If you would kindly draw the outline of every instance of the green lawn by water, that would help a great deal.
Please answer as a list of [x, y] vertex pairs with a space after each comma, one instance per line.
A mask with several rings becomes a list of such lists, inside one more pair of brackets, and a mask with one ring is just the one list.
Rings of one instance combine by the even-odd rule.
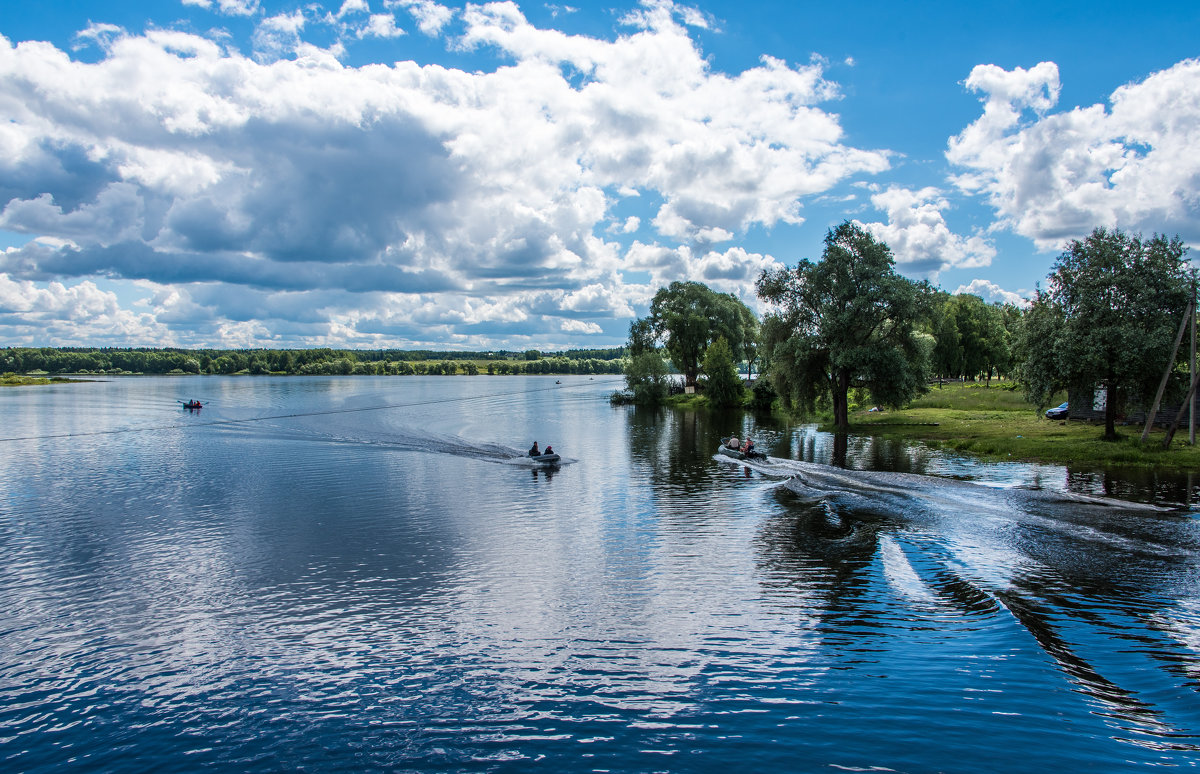
[[1128, 465], [1173, 469], [1200, 469], [1200, 449], [1188, 445], [1187, 423], [1177, 432], [1170, 450], [1161, 449], [1165, 431], [1155, 427], [1145, 444], [1140, 441], [1142, 426], [1118, 425], [1119, 440], [1102, 441], [1104, 425], [1075, 421], [1050, 421], [1026, 401], [1021, 391], [1005, 389], [994, 383], [989, 387], [979, 384], [957, 384], [931, 388], [930, 392], [903, 410], [878, 412], [857, 411], [851, 417], [852, 431], [872, 435], [919, 440], [931, 445], [968, 453], [986, 459], [1007, 459], [1103, 466]]

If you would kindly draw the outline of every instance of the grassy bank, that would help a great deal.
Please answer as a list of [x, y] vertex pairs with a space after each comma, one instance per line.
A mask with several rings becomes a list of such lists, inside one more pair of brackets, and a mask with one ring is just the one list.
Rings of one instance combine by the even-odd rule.
[[34, 376], [11, 374], [0, 375], [0, 386], [17, 386], [40, 385], [56, 383], [79, 381], [84, 381], [86, 380], [71, 379], [63, 377]]
[[1141, 426], [1118, 426], [1119, 440], [1102, 441], [1104, 426], [1075, 421], [1050, 421], [1025, 401], [1022, 392], [991, 386], [955, 384], [932, 388], [927, 394], [902, 411], [856, 412], [851, 418], [853, 432], [879, 436], [923, 441], [927, 444], [988, 459], [1038, 461], [1100, 467], [1114, 465], [1178, 469], [1200, 469], [1200, 449], [1187, 445], [1187, 427], [1178, 432], [1169, 451], [1161, 449], [1165, 431], [1156, 427], [1145, 444], [1140, 441]]

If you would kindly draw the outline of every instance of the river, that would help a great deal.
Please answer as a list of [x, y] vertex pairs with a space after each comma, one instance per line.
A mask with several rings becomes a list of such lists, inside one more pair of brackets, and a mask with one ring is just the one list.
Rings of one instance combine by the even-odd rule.
[[[608, 404], [613, 377], [204, 377], [138, 377], [0, 390], [0, 763], [12, 772], [377, 771], [856, 771], [941, 772], [1116, 771], [1200, 763], [1200, 535], [1197, 482], [1185, 476], [1121, 476], [1030, 465], [982, 465], [917, 446], [832, 436], [747, 415], [645, 410]], [[751, 434], [772, 460], [745, 466], [714, 454], [719, 437]], [[535, 440], [564, 456], [556, 469], [537, 468], [519, 456]], [[190, 413], [177, 402], [192, 397], [207, 405]]]

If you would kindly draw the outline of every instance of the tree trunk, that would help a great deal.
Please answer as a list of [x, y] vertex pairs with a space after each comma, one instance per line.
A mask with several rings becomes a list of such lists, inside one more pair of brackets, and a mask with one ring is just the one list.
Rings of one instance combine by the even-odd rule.
[[1105, 429], [1104, 440], [1116, 440], [1118, 436], [1115, 429], [1115, 424], [1117, 409], [1116, 391], [1113, 388], [1110, 380], [1106, 390]]
[[848, 411], [848, 392], [850, 381], [849, 373], [845, 371], [840, 371], [835, 374], [832, 387], [832, 400], [834, 415], [834, 424], [836, 429], [849, 430]]

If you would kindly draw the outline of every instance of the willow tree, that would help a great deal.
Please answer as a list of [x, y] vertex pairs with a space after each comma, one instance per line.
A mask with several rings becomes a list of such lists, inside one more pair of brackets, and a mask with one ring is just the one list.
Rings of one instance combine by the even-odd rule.
[[1157, 235], [1145, 241], [1139, 236], [1098, 228], [1083, 240], [1072, 240], [1053, 266], [1044, 293], [1040, 290], [1026, 316], [1020, 349], [1025, 358], [1020, 371], [1030, 400], [1040, 406], [1047, 404], [1056, 391], [1106, 385], [1105, 439], [1116, 438], [1115, 423], [1127, 400], [1152, 396], [1171, 352], [1178, 323], [1191, 297], [1185, 248], [1178, 237], [1171, 239]]
[[816, 263], [802, 259], [796, 267], [764, 271], [757, 283], [758, 296], [774, 307], [762, 324], [762, 340], [771, 380], [777, 392], [799, 407], [810, 411], [821, 396], [829, 396], [837, 429], [849, 427], [849, 389], [866, 388], [876, 403], [898, 408], [925, 390], [928, 353], [915, 329], [922, 316], [919, 286], [895, 272], [891, 250], [860, 227], [848, 221], [827, 232], [822, 259]]

